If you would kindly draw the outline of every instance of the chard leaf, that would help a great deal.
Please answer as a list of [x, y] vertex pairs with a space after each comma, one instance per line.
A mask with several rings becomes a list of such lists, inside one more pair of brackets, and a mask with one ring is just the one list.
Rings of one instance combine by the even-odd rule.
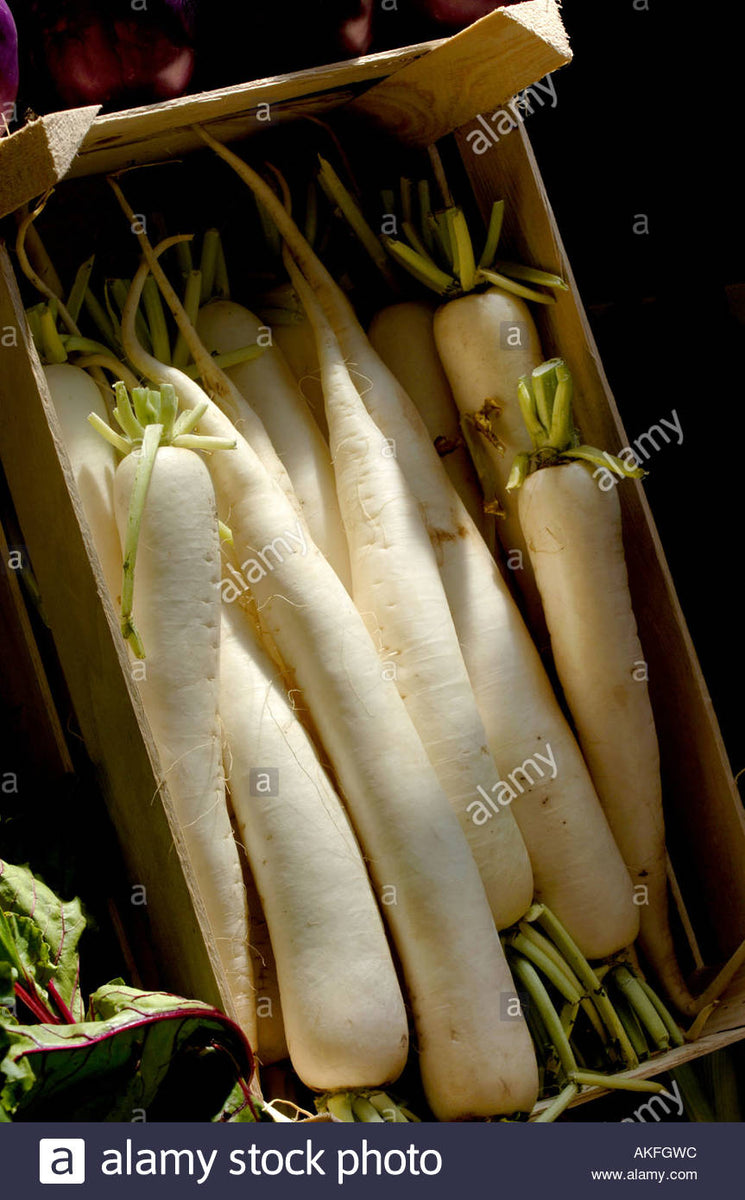
[[260, 1105], [255, 1098], [249, 1100], [246, 1094], [245, 1083], [237, 1082], [224, 1103], [222, 1112], [213, 1118], [214, 1121], [237, 1123], [254, 1123], [260, 1120]]
[[[249, 1079], [253, 1070], [252, 1052], [241, 1030], [212, 1006], [163, 993], [143, 992], [117, 982], [104, 986], [92, 995], [85, 1021], [74, 1024], [21, 1026], [4, 1020], [0, 1009], [0, 1073], [0, 1107], [15, 1120], [72, 1120], [130, 1121], [136, 1110], [148, 1111], [157, 1100], [169, 1073], [180, 1066], [178, 1086], [198, 1106], [208, 1104], [208, 1117], [222, 1108], [238, 1077]], [[218, 1057], [223, 1069], [216, 1083], [213, 1058]]]
[[11, 912], [3, 914], [4, 926], [12, 940], [20, 980], [33, 980], [43, 989], [55, 971], [55, 966], [50, 957], [51, 951], [38, 926], [31, 917], [19, 916]]
[[[37, 952], [47, 957], [36, 962], [32, 976], [44, 987], [52, 978], [58, 992], [76, 1020], [82, 1020], [84, 1013], [84, 1003], [78, 986], [79, 966], [77, 944], [87, 924], [80, 901], [63, 902], [27, 868], [11, 865], [0, 858], [0, 908], [7, 916], [6, 927], [14, 917], [27, 919], [37, 929], [38, 939], [31, 936], [27, 922], [15, 927], [16, 933], [23, 931], [24, 951], [20, 955], [26, 972], [29, 956]], [[12, 961], [4, 951], [2, 922], [0, 918], [0, 960]]]
[[2, 1010], [7, 1009], [11, 1012], [15, 1012], [15, 1000], [14, 985], [17, 977], [17, 973], [10, 963], [0, 959], [0, 1015], [2, 1015]]

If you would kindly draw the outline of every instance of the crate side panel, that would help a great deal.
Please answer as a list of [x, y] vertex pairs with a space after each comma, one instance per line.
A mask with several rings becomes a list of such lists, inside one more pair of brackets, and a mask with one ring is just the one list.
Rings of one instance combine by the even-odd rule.
[[442, 43], [438, 40], [281, 76], [277, 76], [102, 116], [94, 122], [70, 171], [71, 177], [102, 173], [182, 155], [204, 145], [191, 128], [195, 123], [204, 124], [219, 141], [238, 140], [288, 121], [308, 116], [323, 118], [327, 113], [356, 98], [360, 92], [426, 54]]

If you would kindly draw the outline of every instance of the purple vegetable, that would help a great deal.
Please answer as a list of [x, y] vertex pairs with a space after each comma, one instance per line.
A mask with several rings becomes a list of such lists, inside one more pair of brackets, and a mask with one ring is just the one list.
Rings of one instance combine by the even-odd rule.
[[352, 13], [341, 20], [338, 31], [338, 41], [343, 50], [354, 56], [360, 56], [366, 54], [370, 47], [372, 39], [372, 27], [374, 0], [358, 0], [358, 3], [351, 5]]
[[11, 120], [18, 89], [19, 79], [17, 34], [14, 20], [5, 0], [0, 0], [0, 133]]
[[68, 107], [99, 103], [108, 108], [125, 107], [180, 96], [187, 88], [193, 72], [196, 0], [32, 0], [31, 7], [37, 39], [34, 57], [37, 70], [45, 72], [59, 101]]

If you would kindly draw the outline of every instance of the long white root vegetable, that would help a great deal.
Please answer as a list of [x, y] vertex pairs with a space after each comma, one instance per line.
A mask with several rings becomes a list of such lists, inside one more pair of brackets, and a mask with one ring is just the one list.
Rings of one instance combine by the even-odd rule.
[[367, 332], [371, 345], [401, 384], [421, 415], [450, 479], [478, 529], [489, 546], [494, 542], [494, 518], [484, 511], [485, 499], [461, 430], [459, 415], [449, 383], [438, 354], [433, 328], [434, 307], [425, 301], [408, 301], [390, 305], [376, 313]]
[[363, 859], [343, 808], [307, 734], [290, 705], [283, 687], [239, 604], [224, 604], [222, 618], [220, 710], [226, 741], [226, 767], [234, 812], [267, 922], [277, 970], [287, 1044], [294, 1069], [308, 1086], [320, 1090], [376, 1087], [396, 1079], [405, 1065], [408, 1047], [407, 1017], [384, 929]]
[[[201, 138], [235, 169], [271, 213], [296, 262], [317, 294], [346, 358], [368, 382], [362, 399], [382, 433], [394, 443], [405, 477], [421, 507], [438, 559], [445, 589], [494, 760], [511, 767], [491, 804], [476, 797], [472, 814], [476, 823], [500, 819], [501, 809], [511, 802], [531, 858], [537, 895], [553, 909], [587, 957], [604, 957], [634, 942], [639, 924], [630, 878], [609, 828], [581, 754], [560, 709], [531, 638], [490, 553], [449, 480], [418, 412], [400, 385], [372, 349], [346, 297], [317, 258], [271, 189], [243, 160], [200, 129]], [[537, 754], [553, 765], [545, 769]]]
[[469, 841], [498, 929], [511, 925], [524, 915], [533, 897], [533, 878], [527, 851], [512, 811], [505, 811], [497, 822], [475, 825], [467, 808], [482, 788], [491, 790], [499, 779], [474, 698], [433, 549], [416, 502], [389, 444], [369, 415], [341, 355], [338, 343], [313, 293], [289, 260], [292, 280], [315, 329], [340, 506], [350, 546], [354, 601], [381, 644], [381, 657], [392, 674], [443, 787]]
[[[500, 996], [514, 988], [471, 851], [393, 682], [384, 678], [376, 648], [346, 590], [307, 534], [306, 552], [288, 555], [252, 587], [262, 622], [305, 697], [341, 787], [401, 961], [415, 1023], [423, 1085], [432, 1111], [441, 1120], [530, 1111], [537, 1097], [538, 1075], [531, 1039], [524, 1020], [498, 1020]], [[240, 557], [268, 543], [296, 519], [296, 508], [240, 435], [234, 452], [213, 455], [209, 464], [220, 507], [229, 512], [236, 553]], [[135, 278], [121, 329], [128, 357], [143, 374], [166, 373], [187, 408], [197, 403], [191, 380], [176, 369], [160, 365], [137, 344], [133, 316], [145, 274], [141, 268]], [[230, 438], [236, 433], [224, 414], [203, 395], [200, 427], [205, 434]]]
[[[214, 491], [205, 463], [192, 450], [163, 445], [156, 454], [141, 525], [137, 555], [137, 584], [134, 596], [134, 618], [147, 655], [136, 680], [158, 751], [162, 776], [172, 796], [181, 836], [203, 900], [213, 946], [223, 965], [236, 1017], [253, 1046], [256, 1042], [255, 996], [249, 952], [250, 928], [241, 866], [227, 808], [222, 761], [222, 739], [218, 712], [221, 561]], [[130, 500], [141, 456], [130, 454], [117, 467], [114, 490], [116, 517], [123, 545], [127, 545]]]
[[116, 452], [88, 423], [87, 416], [94, 411], [105, 421], [108, 415], [99, 389], [87, 371], [67, 363], [45, 365], [44, 372], [86, 518], [89, 525], [102, 570], [112, 600], [117, 606], [121, 593], [122, 557], [114, 513], [114, 478], [118, 460]]
[[[632, 607], [622, 535], [621, 508], [615, 486], [601, 488], [593, 475], [593, 456], [606, 467], [615, 460], [587, 447], [577, 447], [571, 435], [571, 377], [561, 359], [545, 364], [558, 378], [552, 414], [539, 449], [542, 468], [531, 471], [519, 486], [519, 515], [533, 564], [547, 620], [556, 668], [597, 791], [634, 884], [640, 915], [640, 946], [669, 998], [682, 1013], [693, 1016], [712, 1000], [714, 992], [693, 998], [678, 965], [669, 922], [665, 840], [659, 752], [647, 681], [647, 669]], [[522, 403], [532, 409], [532, 385], [526, 378]]]
[[326, 422], [322, 389], [313, 333], [310, 323], [307, 319], [287, 324], [277, 324], [272, 327], [275, 343], [279, 346], [295, 376], [300, 393], [308, 406], [324, 437], [328, 440], [328, 430]]
[[495, 502], [503, 514], [497, 520], [497, 534], [524, 600], [528, 622], [539, 643], [544, 640], [545, 624], [530, 560], [518, 517], [516, 498], [505, 489], [514, 456], [532, 448], [517, 402], [517, 384], [520, 377], [533, 371], [544, 360], [534, 319], [525, 300], [494, 287], [482, 292], [468, 294], [441, 305], [435, 314], [433, 327], [436, 346], [456, 404], [461, 415], [461, 425], [487, 501]]
[[[348, 552], [337, 501], [329, 448], [297, 386], [297, 382], [279, 347], [271, 343], [257, 359], [228, 369], [227, 374], [252, 410], [259, 417], [288, 473], [314, 540], [346, 586], [350, 584]], [[256, 343], [266, 328], [249, 310], [232, 301], [216, 300], [203, 307], [198, 315], [197, 330], [208, 350], [222, 354]], [[241, 429], [240, 416], [235, 426]]]
[[[640, 942], [669, 993], [677, 966], [668, 924], [665, 844], [658, 747], [646, 680], [645, 660], [631, 606], [622, 540], [620, 506], [616, 490], [601, 491], [587, 464], [575, 463], [531, 473], [519, 493], [519, 511], [545, 609], [557, 671], [576, 726], [583, 752], [610, 824], [637, 891], [640, 908]], [[679, 986], [673, 999], [679, 1008], [682, 996]]]

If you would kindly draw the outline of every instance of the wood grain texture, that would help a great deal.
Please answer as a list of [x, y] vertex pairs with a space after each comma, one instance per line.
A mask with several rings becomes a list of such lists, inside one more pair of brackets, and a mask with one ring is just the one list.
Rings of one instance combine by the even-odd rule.
[[401, 68], [352, 103], [353, 109], [396, 133], [400, 140], [413, 145], [427, 145], [456, 129], [476, 114], [491, 111], [531, 84], [571, 60], [571, 50], [554, 0], [528, 0], [524, 3], [494, 11], [443, 43], [436, 51]]
[[18, 347], [1, 350], [0, 455], [76, 716], [120, 841], [131, 883], [145, 885], [151, 937], [162, 972], [162, 987], [215, 1004], [232, 1016], [233, 1006], [218, 957], [202, 933], [208, 928], [199, 890], [186, 855], [167, 786], [158, 784], [158, 757], [131, 676], [126, 651], [79, 499], [39, 359], [31, 342], [8, 255], [0, 247], [0, 327], [16, 327]]
[[183, 155], [204, 145], [191, 128], [195, 123], [204, 124], [219, 141], [234, 141], [308, 114], [321, 116], [353, 99], [361, 90], [427, 54], [442, 42], [436, 41], [366, 56], [362, 58], [255, 81], [102, 116], [93, 123], [70, 173], [75, 176], [105, 173], [131, 166]]
[[[674, 862], [686, 904], [707, 959], [728, 956], [745, 936], [745, 818], [711, 701], [641, 482], [628, 480], [619, 486], [632, 597], [649, 673], [649, 685], [660, 744], [667, 825], [672, 844], [681, 849], [684, 860]], [[497, 197], [506, 200], [504, 235], [511, 248], [510, 256], [562, 275], [571, 286], [552, 306], [535, 306], [545, 357], [562, 354], [575, 377], [576, 417], [585, 441], [613, 452], [630, 444], [606, 376], [524, 127], [520, 126], [483, 155], [474, 154], [463, 130], [458, 131], [457, 141], [483, 215]]]
[[0, 138], [0, 219], [52, 187], [66, 175], [76, 154], [100, 107], [97, 105], [50, 114], [37, 119], [5, 138]]
[[23, 719], [23, 731], [33, 730], [33, 752], [35, 761], [55, 780], [72, 773], [73, 767], [58, 712], [55, 706], [16, 570], [9, 566], [11, 550], [4, 529], [0, 524], [0, 677], [2, 681], [2, 699], [8, 706], [18, 710]]

